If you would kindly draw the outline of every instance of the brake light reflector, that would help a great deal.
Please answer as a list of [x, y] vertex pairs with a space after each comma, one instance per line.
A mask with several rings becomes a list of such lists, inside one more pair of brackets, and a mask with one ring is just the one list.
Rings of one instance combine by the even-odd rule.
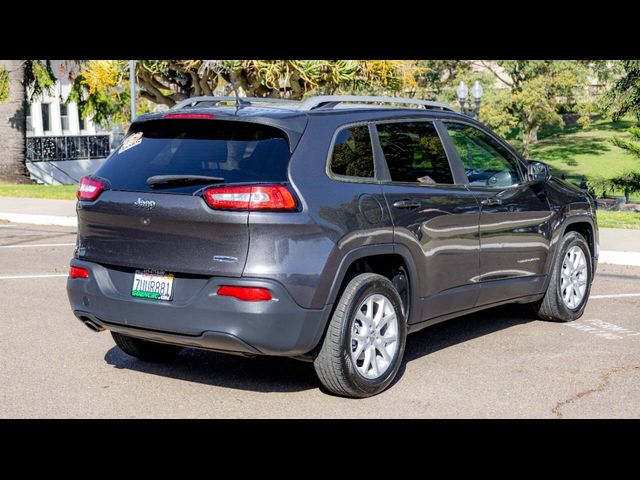
[[174, 119], [212, 119], [216, 118], [215, 116], [210, 114], [188, 113], [171, 113], [163, 116], [163, 118]]
[[83, 267], [71, 266], [69, 272], [69, 277], [74, 278], [79, 278], [88, 279], [89, 277], [89, 270]]
[[222, 296], [229, 296], [242, 301], [267, 301], [272, 300], [272, 296], [269, 290], [264, 288], [256, 287], [226, 286], [221, 286], [217, 291], [217, 295]]
[[204, 198], [208, 205], [214, 209], [237, 210], [295, 210], [297, 207], [296, 200], [288, 189], [281, 185], [257, 185], [249, 186], [245, 185], [234, 187], [215, 187], [205, 190], [204, 194]]
[[105, 183], [101, 181], [94, 178], [88, 177], [83, 177], [80, 182], [79, 188], [77, 192], [77, 198], [80, 200], [86, 200], [91, 201], [96, 199], [105, 188]]

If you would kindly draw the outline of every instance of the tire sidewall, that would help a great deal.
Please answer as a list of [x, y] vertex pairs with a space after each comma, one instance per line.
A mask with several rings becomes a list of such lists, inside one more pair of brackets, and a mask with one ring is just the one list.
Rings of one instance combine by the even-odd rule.
[[[363, 283], [352, 296], [342, 324], [340, 341], [341, 347], [341, 356], [340, 360], [344, 371], [353, 388], [364, 396], [369, 396], [380, 392], [387, 388], [393, 381], [401, 365], [405, 347], [407, 331], [405, 318], [402, 312], [401, 300], [392, 283], [385, 278], [381, 277], [372, 281]], [[351, 331], [358, 308], [366, 297], [374, 294], [380, 294], [385, 296], [391, 303], [395, 311], [398, 322], [398, 338], [399, 344], [391, 365], [383, 375], [376, 379], [369, 379], [362, 376], [355, 366], [351, 356]]]
[[[554, 278], [555, 284], [554, 289], [556, 297], [556, 303], [561, 312], [563, 317], [570, 321], [581, 317], [583, 313], [589, 298], [592, 281], [592, 268], [593, 268], [590, 250], [588, 245], [583, 237], [575, 232], [572, 232], [565, 236], [559, 257], [554, 268], [556, 269]], [[569, 249], [577, 245], [583, 252], [587, 261], [587, 268], [588, 276], [585, 294], [579, 306], [575, 309], [570, 309], [564, 302], [561, 290], [561, 270], [564, 259]]]

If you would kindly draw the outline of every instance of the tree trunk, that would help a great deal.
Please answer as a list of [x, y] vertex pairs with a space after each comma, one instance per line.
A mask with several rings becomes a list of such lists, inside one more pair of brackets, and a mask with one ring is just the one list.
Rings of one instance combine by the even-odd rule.
[[533, 125], [527, 121], [523, 121], [523, 156], [525, 159], [529, 159], [529, 146], [536, 144], [538, 140], [537, 135], [538, 127]]
[[24, 82], [24, 60], [0, 60], [0, 66], [6, 68], [9, 75], [10, 87], [9, 96], [6, 102], [0, 104], [0, 181], [14, 183], [31, 183], [25, 163], [26, 137], [26, 102]]

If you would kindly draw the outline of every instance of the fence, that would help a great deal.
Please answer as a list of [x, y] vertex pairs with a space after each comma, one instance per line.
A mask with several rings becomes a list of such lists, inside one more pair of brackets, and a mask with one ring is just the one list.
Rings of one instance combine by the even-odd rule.
[[84, 160], [101, 159], [107, 157], [110, 153], [110, 139], [109, 135], [83, 135], [81, 136], [59, 136], [37, 137], [28, 137], [26, 147], [26, 162]]

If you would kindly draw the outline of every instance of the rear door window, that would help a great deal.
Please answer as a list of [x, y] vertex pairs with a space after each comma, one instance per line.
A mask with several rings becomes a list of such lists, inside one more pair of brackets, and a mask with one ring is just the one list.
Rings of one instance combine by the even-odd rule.
[[[97, 175], [109, 181], [111, 188], [117, 190], [151, 191], [146, 181], [149, 177], [159, 175], [193, 175], [222, 177], [226, 183], [265, 182], [287, 182], [287, 167], [290, 155], [287, 137], [284, 132], [274, 127], [253, 123], [236, 121], [180, 119], [176, 120], [152, 120], [134, 125], [120, 147], [115, 151], [98, 171]], [[167, 187], [158, 191], [176, 193], [191, 193], [203, 187], [201, 185]]]
[[381, 147], [391, 176], [391, 180], [395, 182], [426, 184], [454, 184], [453, 178], [448, 159], [434, 124], [430, 122], [399, 122], [401, 123], [376, 124]]
[[368, 126], [364, 126], [350, 127], [339, 131], [335, 140], [331, 160], [330, 167], [333, 174], [347, 177], [366, 178], [373, 178], [375, 173], [371, 141]]

